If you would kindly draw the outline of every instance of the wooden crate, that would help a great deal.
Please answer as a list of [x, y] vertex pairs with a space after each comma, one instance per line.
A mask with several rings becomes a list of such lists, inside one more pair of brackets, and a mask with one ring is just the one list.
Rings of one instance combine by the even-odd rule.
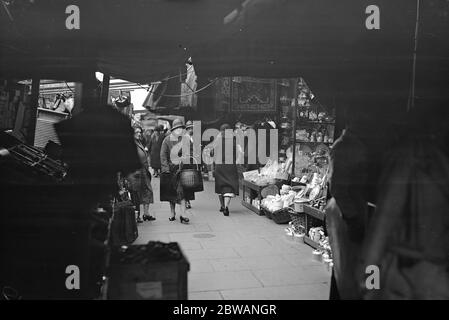
[[245, 207], [259, 215], [264, 215], [263, 211], [254, 206], [246, 201], [245, 200], [247, 194], [252, 199], [258, 199], [260, 204], [262, 200], [261, 191], [265, 186], [260, 186], [255, 184], [255, 183], [245, 180], [243, 180], [243, 186], [242, 205]]
[[136, 263], [126, 264], [119, 261], [117, 252], [113, 252], [109, 268], [108, 277], [108, 287], [107, 298], [110, 300], [187, 300], [187, 277], [189, 269], [189, 263], [183, 254], [180, 260], [172, 261], [158, 261], [145, 263]]

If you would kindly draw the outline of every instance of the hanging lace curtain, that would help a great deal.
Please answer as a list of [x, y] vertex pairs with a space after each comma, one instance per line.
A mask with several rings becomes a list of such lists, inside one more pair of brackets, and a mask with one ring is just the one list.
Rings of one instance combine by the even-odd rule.
[[193, 93], [197, 90], [197, 78], [193, 64], [186, 63], [187, 71], [186, 79], [181, 85], [181, 91], [180, 106], [187, 107], [191, 107], [196, 108], [197, 104], [197, 94]]

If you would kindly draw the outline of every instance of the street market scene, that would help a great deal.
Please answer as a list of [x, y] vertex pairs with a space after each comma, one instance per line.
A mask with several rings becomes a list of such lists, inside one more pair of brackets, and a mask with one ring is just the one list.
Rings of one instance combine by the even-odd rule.
[[342, 300], [449, 300], [449, 1], [442, 0], [355, 1], [303, 0], [200, 0], [190, 1], [98, 0], [1, 0], [0, 15], [0, 300]]

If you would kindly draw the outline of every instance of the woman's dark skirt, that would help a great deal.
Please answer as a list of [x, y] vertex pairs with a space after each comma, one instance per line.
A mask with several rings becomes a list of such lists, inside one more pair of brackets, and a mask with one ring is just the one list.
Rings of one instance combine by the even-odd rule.
[[215, 193], [220, 194], [230, 193], [234, 193], [235, 195], [239, 195], [239, 181], [237, 167], [235, 164], [217, 164], [215, 167]]
[[131, 192], [132, 200], [133, 204], [138, 207], [141, 204], [150, 204], [154, 202], [153, 196], [153, 192], [151, 184], [151, 176], [146, 169], [143, 168], [131, 174], [127, 177], [129, 184], [129, 188]]
[[194, 200], [194, 193], [187, 190], [184, 190], [180, 184], [179, 179], [179, 175], [175, 173], [169, 173], [161, 173], [160, 178], [160, 201], [164, 201], [180, 203], [182, 199], [183, 200]]

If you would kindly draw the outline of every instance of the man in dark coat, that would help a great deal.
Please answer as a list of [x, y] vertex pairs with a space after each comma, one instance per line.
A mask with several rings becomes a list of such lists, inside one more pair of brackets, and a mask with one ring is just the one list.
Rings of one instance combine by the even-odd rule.
[[160, 154], [162, 143], [165, 137], [164, 133], [163, 132], [163, 127], [162, 125], [158, 125], [155, 129], [155, 130], [151, 136], [148, 144], [148, 148], [150, 155], [150, 163], [151, 167], [154, 171], [154, 177], [158, 177], [159, 174], [161, 169], [161, 163]]
[[382, 131], [382, 127], [373, 120], [375, 115], [362, 108], [356, 103], [351, 103], [346, 106], [344, 114], [346, 128], [332, 146], [331, 157], [330, 193], [332, 197], [328, 203], [326, 210], [326, 225], [332, 250], [334, 265], [331, 283], [330, 299], [360, 299], [360, 292], [355, 274], [361, 251], [361, 246], [364, 240], [368, 218], [368, 202], [375, 202], [376, 187], [377, 183], [376, 179], [378, 167], [378, 161], [381, 157], [382, 149], [377, 147], [378, 142], [385, 141]]

